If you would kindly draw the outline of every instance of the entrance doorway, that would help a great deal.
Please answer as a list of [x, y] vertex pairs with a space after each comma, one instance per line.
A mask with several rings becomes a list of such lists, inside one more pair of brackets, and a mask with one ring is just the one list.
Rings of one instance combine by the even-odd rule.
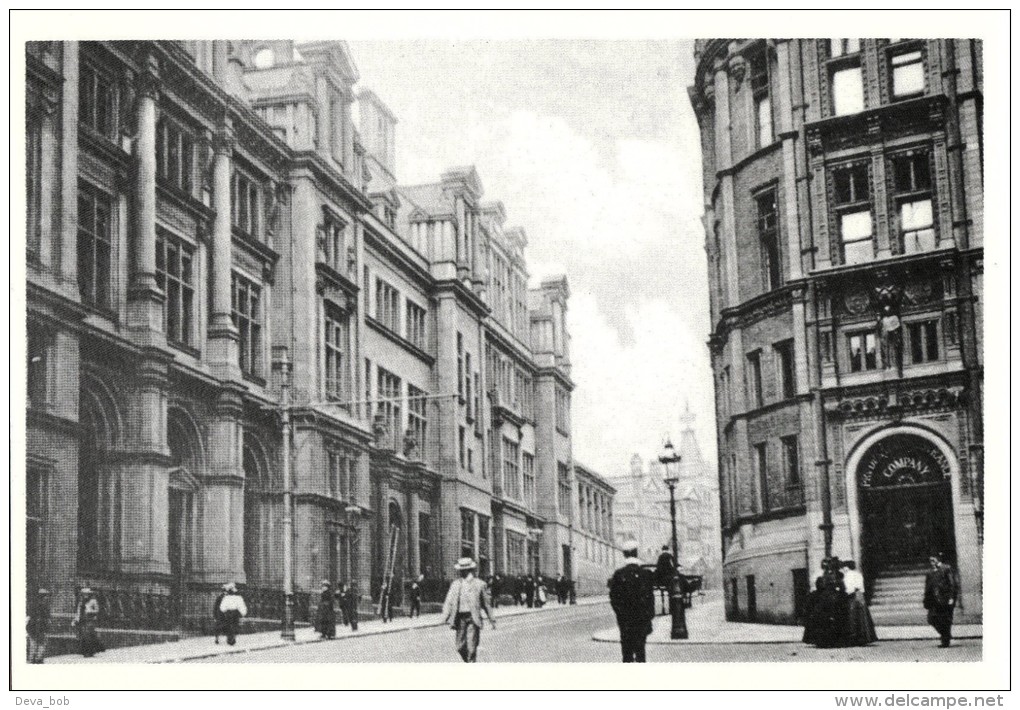
[[955, 556], [950, 464], [939, 448], [925, 438], [901, 433], [881, 440], [865, 453], [858, 468], [860, 514], [862, 523], [861, 537], [864, 571], [870, 587], [876, 577], [914, 573], [924, 568], [928, 558], [933, 552], [942, 552], [952, 560]]

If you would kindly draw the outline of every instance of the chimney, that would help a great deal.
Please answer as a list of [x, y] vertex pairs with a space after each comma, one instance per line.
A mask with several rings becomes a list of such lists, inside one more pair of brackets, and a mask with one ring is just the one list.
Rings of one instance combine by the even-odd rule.
[[374, 157], [381, 167], [395, 180], [395, 130], [397, 118], [372, 90], [364, 89], [358, 93], [360, 120], [360, 137], [368, 154]]

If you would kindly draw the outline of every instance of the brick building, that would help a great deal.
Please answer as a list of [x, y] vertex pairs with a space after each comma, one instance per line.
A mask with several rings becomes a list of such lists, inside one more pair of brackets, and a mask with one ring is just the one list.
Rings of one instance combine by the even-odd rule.
[[925, 623], [920, 601], [927, 555], [935, 548], [948, 553], [961, 572], [967, 619], [981, 616], [982, 414], [982, 47], [972, 40], [868, 39], [808, 40], [716, 39], [695, 42], [696, 74], [690, 94], [702, 135], [706, 234], [713, 329], [710, 344], [716, 392], [727, 617], [790, 623], [800, 615], [807, 591], [826, 552], [861, 562], [876, 621]]
[[[309, 594], [322, 578], [355, 583], [363, 598], [374, 598], [392, 555], [396, 589], [422, 571], [440, 587], [457, 557], [470, 553], [486, 572], [512, 569], [523, 552], [532, 567], [549, 575], [570, 569], [570, 512], [556, 505], [558, 490], [572, 495], [569, 336], [564, 318], [570, 291], [563, 276], [529, 290], [523, 230], [506, 228], [503, 205], [485, 200], [477, 171], [455, 167], [431, 185], [400, 186], [395, 171], [395, 116], [373, 92], [356, 89], [359, 74], [345, 42], [30, 42], [26, 56], [28, 381], [26, 474], [29, 588], [51, 588], [57, 616], [70, 614], [77, 585], [99, 590], [106, 625], [177, 632], [205, 625], [209, 601], [224, 580], [241, 582], [255, 619], [279, 620], [282, 606], [284, 504], [282, 398], [286, 381], [292, 436], [294, 578], [299, 619], [308, 615]], [[276, 365], [286, 346], [291, 376]]]
[[576, 508], [573, 541], [577, 570], [573, 577], [578, 595], [583, 596], [605, 594], [608, 580], [621, 560], [614, 536], [614, 518], [613, 513], [615, 490], [606, 479], [592, 469], [575, 461], [574, 476], [576, 496]]

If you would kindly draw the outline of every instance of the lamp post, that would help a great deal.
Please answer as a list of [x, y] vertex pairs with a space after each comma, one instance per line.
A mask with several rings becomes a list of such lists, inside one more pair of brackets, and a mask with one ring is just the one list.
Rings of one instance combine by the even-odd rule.
[[273, 364], [281, 372], [281, 409], [283, 485], [283, 582], [284, 604], [281, 636], [284, 640], [295, 641], [294, 614], [292, 531], [293, 526], [292, 503], [290, 402], [289, 394], [291, 363], [289, 359], [289, 351], [287, 346], [273, 346]]
[[[675, 566], [679, 564], [676, 511], [675, 488], [679, 481], [678, 467], [682, 457], [674, 448], [671, 442], [667, 439], [663, 452], [659, 457], [659, 462], [666, 468], [666, 476], [663, 481], [669, 489], [673, 556]], [[671, 631], [671, 640], [682, 640], [688, 638], [688, 631], [686, 625], [684, 604], [683, 583], [678, 569], [674, 568], [673, 573], [670, 593]]]

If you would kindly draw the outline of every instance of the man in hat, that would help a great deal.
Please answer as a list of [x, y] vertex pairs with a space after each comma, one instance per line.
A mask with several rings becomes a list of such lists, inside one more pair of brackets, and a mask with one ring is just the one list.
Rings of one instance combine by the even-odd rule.
[[412, 618], [416, 616], [420, 617], [421, 613], [421, 600], [423, 591], [422, 587], [425, 578], [424, 574], [420, 574], [416, 580], [412, 583], [411, 588], [410, 611], [409, 616]]
[[495, 622], [488, 599], [485, 584], [474, 575], [476, 564], [470, 557], [461, 557], [455, 566], [460, 576], [452, 582], [444, 602], [443, 611], [444, 622], [450, 625], [456, 632], [456, 648], [464, 662], [476, 662], [478, 645], [482, 626], [482, 611], [487, 616], [493, 629], [495, 629]]
[[224, 617], [220, 609], [220, 605], [230, 586], [229, 582], [222, 585], [221, 591], [214, 600], [213, 609], [213, 619], [214, 641], [218, 646], [220, 636], [226, 634]]
[[944, 553], [933, 553], [929, 559], [931, 568], [926, 577], [923, 603], [926, 610], [929, 624], [935, 628], [941, 639], [940, 647], [949, 647], [951, 643], [951, 630], [955, 608], [960, 605], [960, 582], [956, 571], [946, 560]]
[[28, 655], [27, 661], [31, 664], [43, 664], [46, 652], [46, 641], [50, 620], [50, 592], [46, 589], [39, 589], [35, 598], [30, 604], [28, 612], [27, 629]]
[[220, 610], [223, 615], [228, 645], [235, 645], [237, 635], [240, 625], [241, 618], [247, 615], [248, 611], [244, 599], [237, 591], [235, 584], [230, 583], [225, 590], [226, 594], [220, 604]]
[[645, 647], [647, 637], [652, 631], [652, 620], [655, 614], [654, 591], [654, 581], [652, 572], [642, 567], [638, 555], [638, 543], [634, 540], [627, 540], [622, 547], [624, 558], [623, 565], [615, 571], [609, 582], [610, 602], [617, 619], [624, 663], [635, 662], [642, 663], [646, 662]]

